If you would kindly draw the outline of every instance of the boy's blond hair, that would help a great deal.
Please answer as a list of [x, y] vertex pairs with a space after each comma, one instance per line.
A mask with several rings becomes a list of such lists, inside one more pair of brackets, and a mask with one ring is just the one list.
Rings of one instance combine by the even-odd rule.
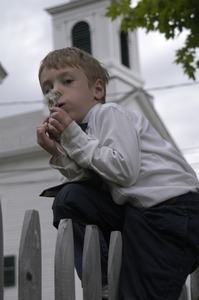
[[73, 67], [81, 68], [84, 72], [88, 79], [89, 86], [95, 83], [97, 79], [101, 79], [104, 89], [104, 96], [101, 100], [105, 103], [106, 90], [106, 86], [109, 80], [109, 76], [108, 72], [100, 63], [100, 62], [88, 53], [78, 48], [74, 47], [68, 47], [66, 48], [60, 49], [52, 51], [43, 59], [40, 66], [38, 75], [40, 80], [42, 70], [45, 68], [50, 69], [52, 68], [57, 69], [68, 66]]

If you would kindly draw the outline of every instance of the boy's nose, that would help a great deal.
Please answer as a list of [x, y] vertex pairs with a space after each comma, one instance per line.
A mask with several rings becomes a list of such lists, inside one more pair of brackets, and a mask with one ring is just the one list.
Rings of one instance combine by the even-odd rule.
[[56, 98], [59, 98], [63, 95], [58, 91], [53, 89], [52, 91], [53, 93]]
[[53, 88], [53, 92], [60, 95], [60, 97], [63, 93], [61, 85], [59, 82], [55, 82], [57, 83], [54, 83]]
[[61, 89], [57, 88], [53, 88], [53, 90], [52, 90], [54, 94], [59, 95], [61, 97], [62, 94]]

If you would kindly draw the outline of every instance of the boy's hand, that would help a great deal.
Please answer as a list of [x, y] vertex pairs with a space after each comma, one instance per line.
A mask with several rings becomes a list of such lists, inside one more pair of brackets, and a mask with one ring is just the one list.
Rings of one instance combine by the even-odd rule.
[[38, 126], [37, 129], [37, 141], [40, 146], [50, 154], [53, 156], [59, 156], [61, 151], [63, 154], [63, 150], [59, 143], [53, 138], [49, 136], [48, 122], [47, 124], [48, 119], [49, 118], [47, 118], [42, 125]]
[[59, 140], [60, 137], [62, 133], [69, 125], [73, 120], [71, 118], [67, 112], [61, 108], [57, 107], [51, 107], [50, 110], [51, 114], [48, 120], [48, 129], [50, 136], [52, 135], [55, 139]]

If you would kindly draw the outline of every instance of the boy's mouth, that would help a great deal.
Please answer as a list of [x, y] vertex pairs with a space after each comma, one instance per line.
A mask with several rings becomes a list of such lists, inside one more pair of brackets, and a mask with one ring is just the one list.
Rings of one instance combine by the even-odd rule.
[[66, 104], [62, 102], [63, 103], [58, 103], [57, 106], [58, 107], [60, 108]]

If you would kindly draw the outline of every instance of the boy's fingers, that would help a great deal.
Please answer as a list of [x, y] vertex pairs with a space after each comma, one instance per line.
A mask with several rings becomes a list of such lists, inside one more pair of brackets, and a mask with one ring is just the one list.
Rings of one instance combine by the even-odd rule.
[[69, 114], [64, 110], [58, 107], [53, 107], [51, 111], [51, 115], [50, 117], [57, 119], [59, 122], [64, 124], [67, 125], [71, 122], [72, 122], [72, 120]]
[[49, 140], [49, 137], [47, 135], [48, 129], [47, 131], [48, 126], [46, 122], [45, 124], [43, 124], [37, 127], [36, 132], [37, 130], [37, 141], [39, 145], [43, 145], [47, 143], [47, 140]]
[[45, 118], [43, 124], [48, 123], [50, 117], [49, 116]]
[[47, 123], [45, 122], [44, 124], [37, 126], [36, 131], [37, 131], [37, 135], [40, 135], [41, 136], [46, 134], [47, 128]]
[[38, 125], [36, 129], [37, 135], [37, 136], [41, 136], [43, 133], [44, 131], [45, 133], [45, 127], [43, 125], [39, 125], [39, 127]]
[[72, 121], [70, 118], [64, 116], [59, 114], [60, 113], [53, 113], [50, 118], [49, 121], [49, 127], [51, 131], [53, 126], [56, 131], [57, 129], [57, 133], [61, 134], [68, 126]]
[[48, 131], [50, 135], [51, 137], [51, 135], [56, 139], [60, 137], [60, 132], [53, 124], [52, 126], [49, 122], [48, 127]]
[[54, 106], [50, 108], [50, 111], [51, 113], [56, 112], [65, 112], [66, 113], [62, 108], [55, 106]]

